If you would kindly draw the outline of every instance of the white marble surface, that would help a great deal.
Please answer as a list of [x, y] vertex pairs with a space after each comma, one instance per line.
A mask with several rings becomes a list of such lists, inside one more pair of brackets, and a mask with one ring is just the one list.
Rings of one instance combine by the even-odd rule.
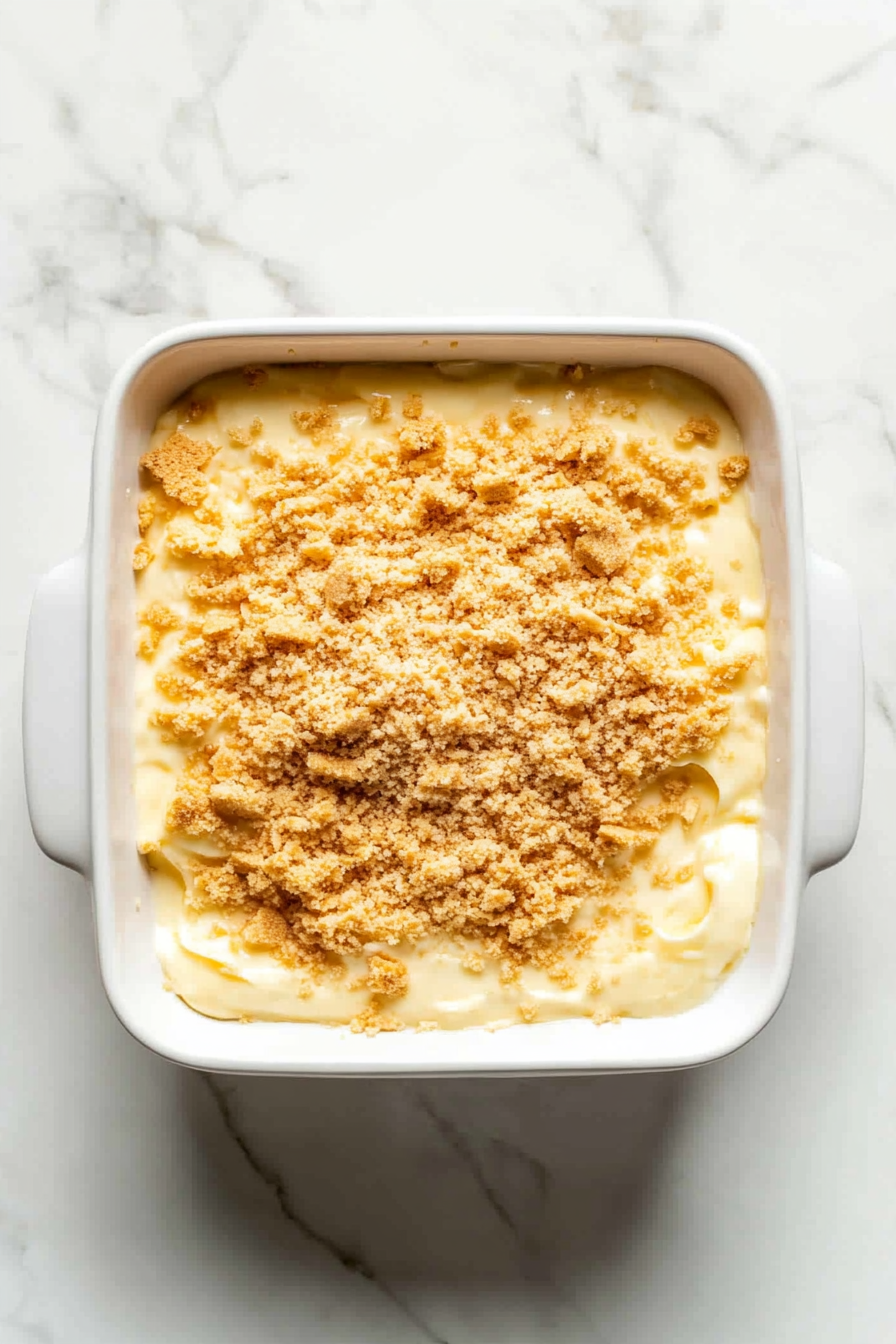
[[[2, 725], [0, 999], [0, 1344], [218, 1344], [247, 1339], [362, 1344], [617, 1341], [622, 1344], [874, 1344], [887, 1338], [896, 1307], [894, 900], [896, 727], [896, 401], [892, 331], [896, 293], [896, 16], [891, 0], [649, 0], [619, 6], [574, 0], [33, 0], [0, 10], [0, 317], [3, 528], [0, 532], [0, 721]], [[195, 316], [400, 312], [682, 315], [717, 320], [753, 340], [782, 371], [796, 414], [811, 540], [852, 571], [862, 601], [869, 680], [867, 794], [861, 837], [850, 860], [812, 885], [804, 902], [795, 975], [783, 1009], [761, 1038], [729, 1061], [688, 1075], [571, 1081], [393, 1083], [211, 1080], [162, 1063], [131, 1042], [113, 1019], [99, 986], [84, 888], [38, 854], [28, 830], [21, 779], [19, 709], [22, 649], [30, 592], [39, 574], [75, 549], [85, 524], [92, 420], [112, 370], [144, 337]]]

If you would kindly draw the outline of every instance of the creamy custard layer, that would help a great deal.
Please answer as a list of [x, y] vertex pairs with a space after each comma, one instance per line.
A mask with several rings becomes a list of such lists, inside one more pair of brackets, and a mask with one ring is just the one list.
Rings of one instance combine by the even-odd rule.
[[[748, 948], [759, 890], [759, 824], [766, 737], [765, 597], [738, 431], [723, 403], [703, 384], [661, 368], [625, 371], [459, 365], [282, 367], [226, 373], [201, 383], [162, 416], [150, 443], [135, 564], [140, 640], [137, 664], [135, 777], [141, 850], [147, 855], [156, 899], [158, 951], [170, 989], [211, 1017], [353, 1023], [357, 1029], [505, 1024], [587, 1014], [597, 1020], [678, 1012], [704, 1000]], [[241, 772], [236, 740], [253, 734], [246, 716], [254, 678], [302, 691], [304, 708], [280, 714], [289, 743]], [[390, 811], [401, 820], [405, 869], [363, 849]], [[345, 523], [378, 501], [381, 480], [392, 490], [381, 537]], [[358, 678], [364, 640], [379, 651], [380, 702]], [[287, 544], [293, 567], [277, 591], [255, 580]], [[407, 710], [430, 678], [432, 714], [410, 729]], [[342, 522], [328, 526], [328, 489], [341, 479], [357, 492], [339, 495]], [[415, 640], [408, 644], [401, 621], [413, 602]], [[471, 891], [472, 923], [450, 893]], [[222, 671], [231, 644], [242, 683]], [[486, 857], [470, 870], [463, 836]], [[287, 779], [295, 779], [296, 809], [284, 802]], [[319, 716], [302, 719], [319, 688]], [[489, 821], [489, 798], [509, 800]], [[615, 714], [624, 743], [606, 727]]]

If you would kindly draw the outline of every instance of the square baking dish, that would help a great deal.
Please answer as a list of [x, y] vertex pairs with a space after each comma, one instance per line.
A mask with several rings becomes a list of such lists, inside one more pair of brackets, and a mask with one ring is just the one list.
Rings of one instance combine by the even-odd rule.
[[[345, 1075], [566, 1074], [681, 1068], [723, 1057], [749, 1040], [769, 1022], [784, 995], [791, 968], [800, 898], [808, 876], [841, 860], [853, 843], [859, 820], [863, 763], [863, 674], [857, 607], [844, 571], [805, 552], [798, 465], [784, 399], [776, 379], [756, 352], [720, 328], [685, 322], [564, 320], [216, 322], [174, 329], [142, 348], [116, 375], [100, 412], [95, 444], [90, 520], [83, 550], [44, 578], [34, 598], [26, 654], [24, 716], [26, 780], [31, 821], [38, 843], [51, 858], [84, 874], [92, 892], [101, 974], [112, 1008], [134, 1037], [168, 1060], [224, 1072]], [[441, 360], [583, 362], [604, 367], [666, 365], [705, 380], [724, 398], [736, 419], [751, 461], [751, 487], [769, 600], [770, 712], [762, 846], [762, 895], [749, 953], [706, 1003], [677, 1016], [625, 1020], [597, 1028], [585, 1018], [491, 1030], [479, 1028], [358, 1036], [343, 1028], [312, 1024], [217, 1021], [199, 1015], [165, 989], [154, 947], [155, 921], [150, 882], [136, 851], [132, 737], [135, 603], [131, 559], [137, 533], [138, 462], [159, 414], [190, 385], [211, 373], [250, 363]]]

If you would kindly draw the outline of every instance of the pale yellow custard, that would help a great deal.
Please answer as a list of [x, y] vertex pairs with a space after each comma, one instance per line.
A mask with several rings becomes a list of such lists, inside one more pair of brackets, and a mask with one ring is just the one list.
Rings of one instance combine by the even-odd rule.
[[149, 864], [156, 903], [159, 954], [169, 988], [210, 1017], [351, 1023], [355, 1030], [494, 1025], [587, 1015], [596, 1021], [682, 1011], [707, 997], [748, 948], [759, 892], [759, 825], [766, 738], [765, 602], [758, 540], [749, 511], [748, 463], [728, 409], [704, 384], [667, 370], [458, 365], [278, 366], [227, 372], [197, 385], [160, 418], [145, 457], [135, 562], [138, 622], [135, 779], [141, 848]]

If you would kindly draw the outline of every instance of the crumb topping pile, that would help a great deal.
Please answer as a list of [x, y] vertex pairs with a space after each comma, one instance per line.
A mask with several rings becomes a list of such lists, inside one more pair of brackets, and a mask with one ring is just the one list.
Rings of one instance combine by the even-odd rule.
[[[241, 907], [247, 912], [243, 938], [293, 964], [319, 968], [376, 944], [395, 949], [434, 934], [461, 936], [506, 965], [547, 965], [590, 935], [568, 924], [588, 896], [611, 903], [618, 870], [608, 859], [655, 838], [671, 815], [687, 816], [686, 785], [670, 774], [657, 805], [643, 805], [644, 789], [683, 757], [710, 749], [727, 722], [730, 687], [751, 660], [730, 650], [738, 612], [712, 604], [709, 571], [686, 550], [682, 529], [730, 495], [747, 475], [747, 458], [729, 456], [708, 473], [688, 453], [694, 443], [715, 446], [720, 429], [710, 417], [682, 423], [670, 453], [631, 432], [635, 405], [581, 385], [581, 369], [568, 371], [569, 425], [539, 428], [521, 401], [476, 426], [447, 423], [417, 396], [368, 398], [368, 433], [344, 434], [335, 403], [294, 412], [298, 453], [282, 456], [265, 442], [262, 421], [230, 431], [231, 444], [245, 451], [247, 509], [226, 511], [209, 486], [215, 448], [181, 429], [141, 460], [149, 488], [140, 505], [141, 534], [162, 513], [166, 547], [192, 564], [187, 621], [158, 601], [141, 611], [141, 653], [151, 656], [165, 631], [177, 632], [177, 656], [155, 682], [166, 700], [152, 720], [166, 738], [192, 747], [166, 821], [170, 831], [215, 838], [220, 857], [194, 860], [186, 899], [194, 908]], [[400, 996], [408, 984], [406, 967], [382, 949], [369, 956], [369, 988], [385, 998]], [[137, 569], [154, 558], [145, 539], [134, 554]]]

